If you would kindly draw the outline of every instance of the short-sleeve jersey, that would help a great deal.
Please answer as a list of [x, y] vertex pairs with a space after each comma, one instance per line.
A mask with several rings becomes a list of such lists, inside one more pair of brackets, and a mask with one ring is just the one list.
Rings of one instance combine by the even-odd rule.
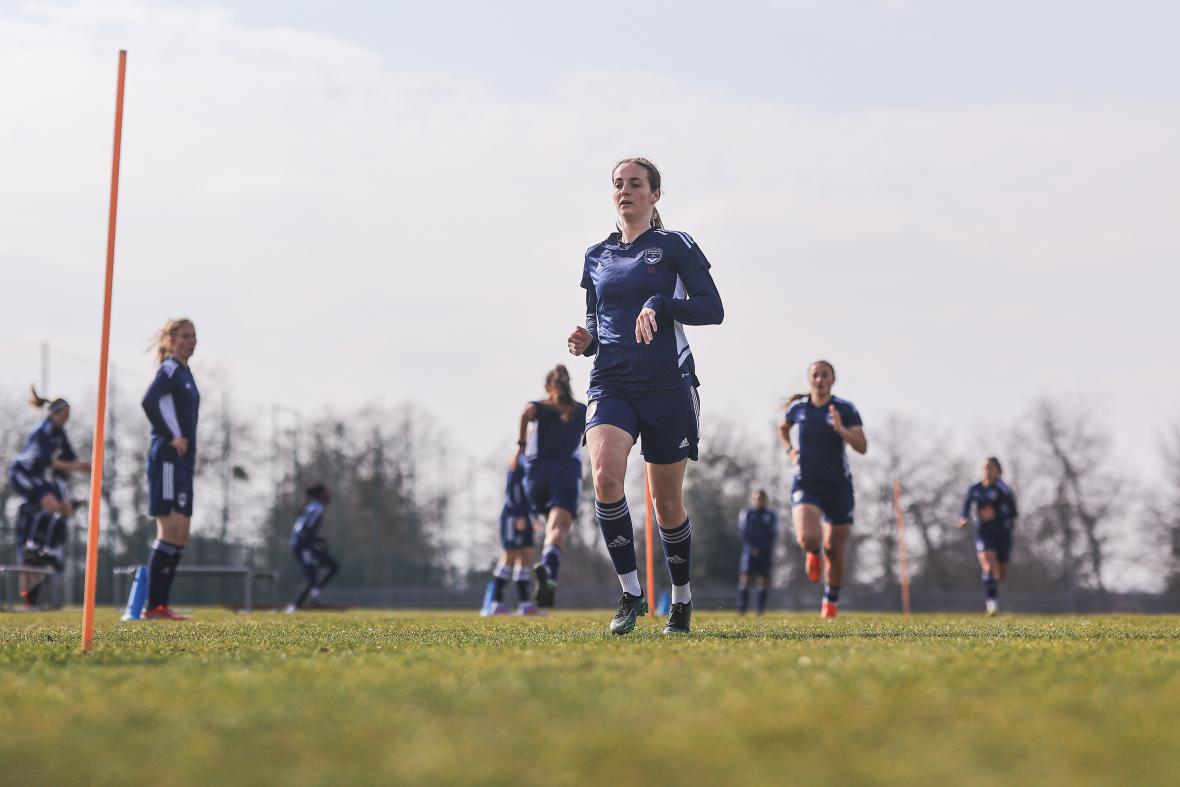
[[[171, 357], [161, 364], [156, 376], [143, 398], [142, 406], [151, 424], [151, 455], [191, 467], [195, 466], [197, 429], [200, 395], [190, 369]], [[175, 450], [169, 444], [172, 439], [179, 436], [188, 440], [188, 449], [184, 457], [178, 457]]]
[[746, 546], [761, 549], [770, 549], [774, 544], [779, 528], [777, 513], [770, 508], [762, 509], [751, 507], [742, 511], [739, 517], [738, 529]]
[[798, 426], [798, 463], [796, 474], [801, 481], [832, 484], [842, 483], [852, 478], [847, 459], [844, 440], [834, 430], [828, 410], [829, 405], [834, 406], [846, 428], [863, 425], [859, 412], [851, 402], [834, 396], [823, 407], [816, 407], [809, 396], [791, 403], [785, 415], [786, 423]]
[[60, 459], [64, 461], [75, 461], [77, 457], [64, 430], [56, 426], [48, 416], [33, 430], [28, 434], [19, 452], [12, 462], [13, 467], [18, 467], [33, 477], [44, 477], [45, 471], [51, 466], [53, 459]]
[[317, 500], [312, 500], [307, 503], [294, 524], [290, 538], [290, 546], [304, 546], [315, 540], [318, 536], [325, 508], [323, 503]]
[[582, 457], [581, 448], [582, 437], [585, 430], [587, 406], [580, 402], [574, 402], [568, 421], [562, 421], [560, 409], [539, 401], [531, 403], [537, 408], [537, 418], [527, 436], [525, 455], [529, 462], [571, 460], [580, 462]]
[[[587, 327], [595, 341], [587, 354], [596, 354], [590, 382], [590, 394], [608, 390], [661, 390], [700, 385], [683, 325], [719, 324], [724, 316], [721, 301], [709, 270], [711, 265], [695, 241], [688, 234], [653, 227], [628, 244], [616, 232], [586, 251], [581, 286], [587, 290]], [[657, 313], [657, 330], [651, 344], [636, 342], [635, 323], [645, 305]]]
[[997, 480], [993, 485], [985, 485], [981, 482], [976, 482], [968, 489], [961, 511], [961, 516], [965, 518], [971, 516], [971, 509], [974, 508], [978, 523], [983, 524], [997, 522], [1007, 527], [1012, 527], [1017, 516], [1016, 500], [1012, 490], [1002, 480]]

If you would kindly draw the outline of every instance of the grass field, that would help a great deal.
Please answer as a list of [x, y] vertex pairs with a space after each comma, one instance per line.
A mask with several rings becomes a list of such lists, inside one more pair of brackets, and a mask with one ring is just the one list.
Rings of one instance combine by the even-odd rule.
[[0, 738], [0, 770], [5, 784], [546, 784], [873, 784], [1180, 784], [1180, 619], [1173, 617], [1003, 618], [849, 615], [826, 625], [810, 614], [743, 619], [727, 614], [698, 614], [692, 638], [662, 639], [652, 623], [621, 639], [604, 633], [609, 613], [560, 613], [545, 619], [478, 619], [474, 614], [389, 612], [311, 613], [297, 617], [201, 610], [191, 623], [119, 624], [111, 611], [101, 611], [95, 653], [79, 654], [78, 612], [0, 616], [0, 705], [7, 720]]

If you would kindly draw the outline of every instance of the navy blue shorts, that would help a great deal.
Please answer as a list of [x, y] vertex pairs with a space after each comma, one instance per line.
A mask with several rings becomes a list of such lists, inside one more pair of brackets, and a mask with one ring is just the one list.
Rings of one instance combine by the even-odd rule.
[[548, 461], [544, 460], [536, 460], [528, 465], [524, 480], [525, 491], [534, 509], [543, 515], [547, 515], [550, 509], [556, 507], [564, 509], [576, 517], [581, 490], [581, 463], [575, 460]]
[[149, 515], [155, 517], [165, 516], [174, 512], [190, 518], [193, 512], [193, 469], [182, 463], [149, 458], [146, 466], [149, 494]]
[[52, 495], [59, 500], [63, 499], [60, 487], [57, 483], [33, 475], [18, 466], [10, 469], [9, 479], [11, 487], [23, 498], [28, 502], [39, 505], [46, 494]]
[[739, 573], [757, 576], [770, 577], [772, 562], [772, 549], [761, 549], [757, 555], [751, 554], [751, 549], [747, 547], [742, 553], [740, 562]]
[[[501, 513], [500, 526], [500, 539], [502, 548], [507, 550], [531, 547], [535, 546], [535, 538], [532, 517], [528, 514], [520, 515], [505, 511]], [[524, 529], [518, 529], [517, 525], [523, 521]]]
[[686, 387], [677, 389], [631, 392], [608, 391], [595, 394], [588, 405], [586, 431], [594, 426], [608, 424], [623, 429], [635, 439], [642, 439], [641, 452], [646, 461], [653, 464], [673, 464], [686, 459], [697, 460], [699, 416], [699, 395], [696, 388]]
[[319, 568], [325, 563], [334, 562], [328, 549], [326, 541], [320, 537], [309, 542], [299, 543], [292, 545], [293, 555], [307, 577], [315, 580]]
[[795, 506], [807, 504], [820, 508], [826, 521], [833, 525], [852, 525], [855, 502], [851, 478], [837, 484], [831, 484], [815, 482], [804, 482], [797, 476], [792, 483], [792, 504]]
[[1012, 532], [1004, 523], [996, 521], [977, 524], [975, 535], [975, 544], [977, 552], [994, 551], [1001, 563], [1009, 563], [1013, 540]]

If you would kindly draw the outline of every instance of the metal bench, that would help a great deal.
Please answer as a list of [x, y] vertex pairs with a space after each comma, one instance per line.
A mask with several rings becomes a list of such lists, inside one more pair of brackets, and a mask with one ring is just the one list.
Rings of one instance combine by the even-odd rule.
[[19, 575], [35, 575], [44, 577], [47, 584], [42, 591], [43, 600], [39, 606], [43, 609], [49, 608], [49, 598], [53, 596], [55, 577], [59, 575], [49, 568], [10, 564], [0, 564], [0, 610], [6, 610], [11, 609], [9, 598], [14, 599], [19, 597], [19, 592], [17, 586]]
[[[254, 569], [246, 566], [214, 565], [182, 565], [177, 568], [177, 576], [214, 577], [241, 577], [243, 584], [243, 611], [249, 612], [253, 611], [253, 581], [260, 579], [269, 581], [271, 608], [276, 608], [279, 572]], [[115, 608], [121, 610], [126, 603], [128, 592], [128, 584], [140, 568], [140, 564], [114, 568]]]

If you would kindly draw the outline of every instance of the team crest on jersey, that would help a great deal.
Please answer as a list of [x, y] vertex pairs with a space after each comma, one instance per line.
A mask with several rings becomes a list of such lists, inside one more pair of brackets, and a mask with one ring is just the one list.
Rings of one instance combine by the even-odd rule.
[[657, 264], [662, 260], [663, 252], [661, 248], [657, 247], [652, 247], [645, 250], [642, 255], [643, 260], [648, 266]]

